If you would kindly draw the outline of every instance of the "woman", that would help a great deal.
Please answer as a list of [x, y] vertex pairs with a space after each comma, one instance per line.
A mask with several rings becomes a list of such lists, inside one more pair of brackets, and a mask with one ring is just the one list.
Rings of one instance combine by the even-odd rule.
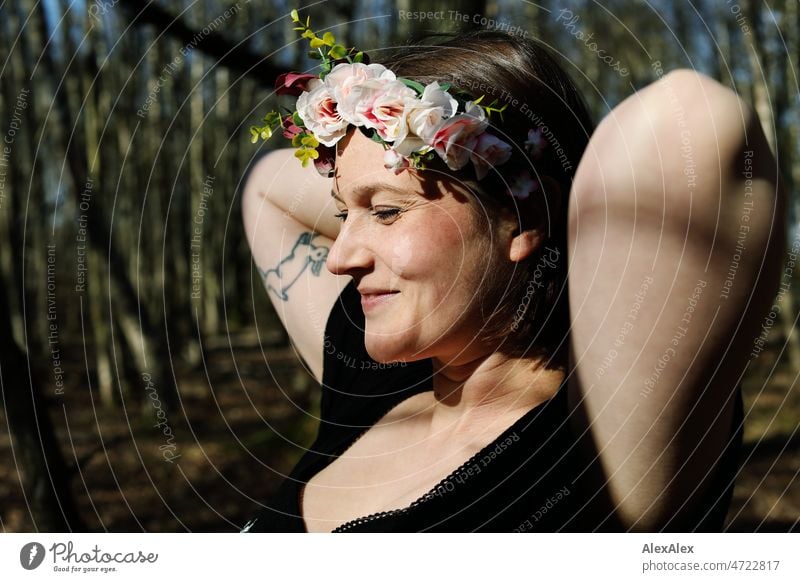
[[742, 418], [739, 384], [761, 318], [774, 293], [782, 257], [784, 196], [776, 186], [774, 162], [753, 112], [731, 91], [694, 71], [672, 71], [624, 101], [594, 130], [571, 80], [538, 44], [498, 32], [478, 31], [429, 47], [413, 47], [375, 60], [399, 77], [462, 92], [491, 105], [489, 129], [494, 149], [485, 148], [472, 165], [453, 164], [444, 146], [420, 168], [387, 153], [386, 143], [349, 124], [336, 139], [331, 179], [297, 163], [291, 150], [277, 150], [257, 163], [244, 189], [243, 214], [248, 239], [268, 293], [297, 350], [323, 388], [319, 437], [246, 531], [712, 531], [721, 529], [733, 485]]

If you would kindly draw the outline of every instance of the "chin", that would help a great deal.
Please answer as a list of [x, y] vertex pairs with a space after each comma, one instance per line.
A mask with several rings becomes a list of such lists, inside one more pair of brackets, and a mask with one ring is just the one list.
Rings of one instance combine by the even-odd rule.
[[370, 334], [368, 331], [365, 335], [365, 348], [370, 357], [378, 363], [387, 364], [395, 362], [409, 361], [403, 357], [405, 350], [398, 350], [398, 343], [392, 340], [390, 336]]
[[370, 357], [377, 362], [383, 364], [389, 364], [399, 362], [410, 362], [424, 359], [429, 357], [428, 350], [421, 348], [416, 341], [412, 341], [408, 338], [396, 333], [370, 333], [368, 325], [365, 335], [365, 348]]

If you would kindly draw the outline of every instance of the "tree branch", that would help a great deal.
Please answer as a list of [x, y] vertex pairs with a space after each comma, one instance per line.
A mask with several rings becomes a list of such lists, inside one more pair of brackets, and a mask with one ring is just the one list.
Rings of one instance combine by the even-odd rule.
[[138, 26], [150, 24], [154, 26], [156, 30], [193, 48], [216, 60], [216, 64], [250, 77], [259, 84], [272, 88], [275, 78], [284, 71], [271, 65], [263, 55], [252, 52], [243, 41], [235, 44], [216, 31], [205, 34], [186, 25], [182, 20], [152, 1], [143, 6], [136, 0], [121, 0], [124, 11], [133, 25]]

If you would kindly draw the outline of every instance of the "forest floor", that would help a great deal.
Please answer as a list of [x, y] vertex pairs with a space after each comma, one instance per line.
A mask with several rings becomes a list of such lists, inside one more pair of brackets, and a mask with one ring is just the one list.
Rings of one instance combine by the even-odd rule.
[[[139, 393], [119, 399], [114, 406], [105, 407], [79, 381], [81, 370], [69, 374], [63, 395], [50, 397], [50, 411], [67, 463], [77, 467], [72, 490], [90, 531], [126, 532], [131, 531], [238, 531], [269, 496], [315, 437], [319, 390], [289, 349], [262, 349], [253, 331], [222, 340], [206, 351], [205, 364], [194, 370], [175, 367], [180, 393], [180, 405], [157, 424], [152, 390], [142, 381]], [[798, 371], [782, 365], [772, 370], [772, 355], [765, 351], [754, 363], [743, 384], [746, 417], [741, 470], [736, 482], [726, 530], [740, 532], [783, 532], [800, 530], [800, 430], [800, 387], [796, 384]], [[20, 488], [9, 436], [6, 428], [0, 435], [0, 532], [24, 532], [36, 530]], [[7, 426], [0, 409], [0, 426]], [[65, 361], [83, 362], [76, 356]]]

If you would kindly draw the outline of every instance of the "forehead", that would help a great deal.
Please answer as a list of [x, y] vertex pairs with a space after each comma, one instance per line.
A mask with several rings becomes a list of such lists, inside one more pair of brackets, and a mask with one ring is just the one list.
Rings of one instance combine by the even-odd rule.
[[396, 175], [393, 171], [385, 168], [383, 159], [385, 151], [382, 145], [366, 137], [356, 127], [337, 143], [335, 171], [333, 185], [333, 192], [340, 196], [353, 192], [370, 193], [380, 187], [385, 189], [412, 192], [419, 188], [419, 178], [410, 176], [411, 172], [402, 172]]
[[367, 197], [380, 191], [406, 195], [417, 195], [432, 199], [440, 199], [449, 194], [459, 194], [461, 189], [450, 177], [433, 169], [419, 170], [408, 169], [397, 174], [384, 166], [384, 146], [368, 138], [354, 127], [348, 134], [337, 143], [335, 170], [331, 194], [336, 198], [342, 200], [347, 197]]

